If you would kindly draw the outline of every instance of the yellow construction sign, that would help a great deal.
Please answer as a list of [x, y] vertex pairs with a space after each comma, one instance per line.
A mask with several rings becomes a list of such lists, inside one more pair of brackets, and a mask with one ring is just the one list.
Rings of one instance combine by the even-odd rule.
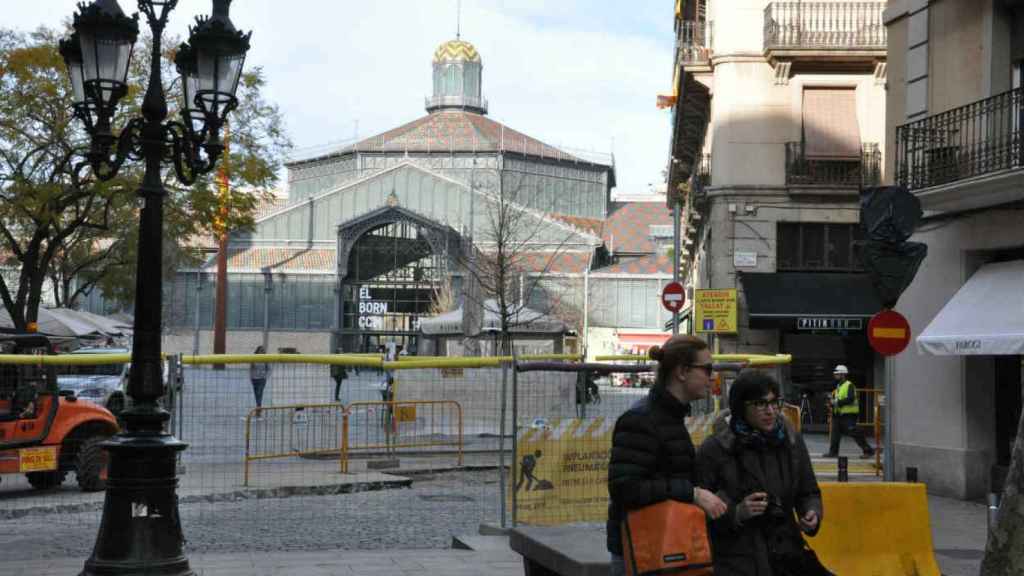
[[[530, 427], [520, 432], [516, 452], [516, 471], [510, 482], [508, 495], [510, 509], [514, 493], [518, 522], [534, 525], [556, 525], [574, 522], [600, 522], [606, 520], [608, 504], [607, 477], [613, 429], [616, 419], [599, 417], [591, 419], [568, 418], [546, 421], [539, 419]], [[687, 417], [687, 426], [695, 445], [699, 445], [711, 432], [715, 414]]]
[[737, 333], [737, 291], [733, 289], [696, 289], [694, 293], [694, 328], [697, 333]]

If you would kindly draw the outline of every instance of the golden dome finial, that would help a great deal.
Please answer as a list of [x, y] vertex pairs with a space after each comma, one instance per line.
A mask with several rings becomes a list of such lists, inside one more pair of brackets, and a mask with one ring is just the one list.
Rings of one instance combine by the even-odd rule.
[[457, 61], [480, 62], [481, 58], [479, 53], [471, 43], [457, 39], [442, 43], [435, 51], [433, 61], [436, 63], [452, 61]]

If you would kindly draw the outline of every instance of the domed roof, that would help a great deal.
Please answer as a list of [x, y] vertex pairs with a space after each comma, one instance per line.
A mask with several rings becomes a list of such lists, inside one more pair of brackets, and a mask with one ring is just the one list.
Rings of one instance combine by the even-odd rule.
[[457, 39], [442, 43], [436, 50], [434, 54], [433, 62], [436, 63], [456, 61], [481, 62], [481, 58], [479, 52], [471, 43]]

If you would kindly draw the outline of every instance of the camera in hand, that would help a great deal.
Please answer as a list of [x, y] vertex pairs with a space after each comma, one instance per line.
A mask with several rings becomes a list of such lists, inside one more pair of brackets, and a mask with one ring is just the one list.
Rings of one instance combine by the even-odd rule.
[[769, 494], [767, 497], [767, 507], [764, 514], [765, 518], [775, 524], [780, 524], [786, 521], [787, 517], [787, 513], [783, 506], [783, 503], [780, 497]]

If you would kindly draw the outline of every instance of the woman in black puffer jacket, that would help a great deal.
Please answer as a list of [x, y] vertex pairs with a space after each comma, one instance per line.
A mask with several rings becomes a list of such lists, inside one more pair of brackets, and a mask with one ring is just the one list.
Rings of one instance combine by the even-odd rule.
[[626, 512], [670, 499], [697, 504], [712, 519], [725, 513], [726, 505], [711, 492], [695, 486], [695, 449], [685, 424], [685, 418], [690, 412], [689, 402], [707, 396], [713, 372], [711, 355], [705, 342], [693, 336], [674, 336], [663, 347], [653, 346], [648, 355], [659, 363], [655, 384], [645, 398], [639, 401], [619, 418], [614, 428], [608, 480], [610, 499], [607, 529], [607, 546], [611, 556], [611, 576], [624, 574], [623, 551], [620, 525]]

